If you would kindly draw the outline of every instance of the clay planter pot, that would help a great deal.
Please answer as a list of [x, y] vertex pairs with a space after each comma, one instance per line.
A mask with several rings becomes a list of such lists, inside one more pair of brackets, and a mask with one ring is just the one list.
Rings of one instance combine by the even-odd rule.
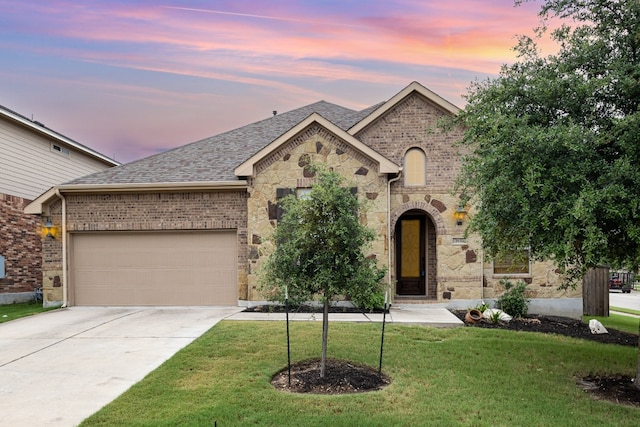
[[465, 322], [468, 323], [476, 323], [482, 320], [483, 316], [481, 312], [476, 309], [472, 309], [467, 312], [467, 313], [465, 317]]

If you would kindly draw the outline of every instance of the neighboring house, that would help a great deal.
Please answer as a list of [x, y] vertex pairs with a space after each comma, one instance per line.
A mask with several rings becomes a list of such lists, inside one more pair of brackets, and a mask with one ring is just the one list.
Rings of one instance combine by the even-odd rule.
[[48, 189], [57, 184], [118, 165], [119, 163], [60, 134], [7, 108], [0, 106], [0, 304], [18, 302], [33, 299], [34, 289], [42, 286], [42, 249], [41, 219], [24, 213], [24, 208], [34, 199]]
[[[310, 162], [322, 162], [344, 175], [369, 207], [362, 220], [378, 234], [370, 252], [382, 266], [389, 266], [388, 282], [395, 303], [425, 303], [464, 308], [495, 297], [504, 291], [500, 279], [525, 280], [529, 285], [533, 311], [580, 316], [582, 311], [581, 288], [566, 292], [556, 290], [560, 282], [552, 264], [521, 262], [485, 262], [477, 237], [464, 238], [466, 215], [473, 207], [460, 206], [460, 198], [452, 192], [460, 166], [460, 154], [454, 143], [461, 138], [461, 130], [444, 133], [437, 125], [438, 119], [458, 114], [458, 108], [414, 81], [388, 101], [358, 112], [322, 101], [147, 158], [66, 183], [40, 196], [26, 210], [49, 217], [63, 230], [59, 239], [46, 241], [46, 255], [43, 264], [46, 304], [84, 305], [253, 305], [265, 300], [257, 288], [259, 269], [270, 244], [264, 240], [278, 224], [278, 198], [311, 188], [314, 179], [305, 166]], [[57, 280], [63, 283], [62, 289], [51, 287]]]

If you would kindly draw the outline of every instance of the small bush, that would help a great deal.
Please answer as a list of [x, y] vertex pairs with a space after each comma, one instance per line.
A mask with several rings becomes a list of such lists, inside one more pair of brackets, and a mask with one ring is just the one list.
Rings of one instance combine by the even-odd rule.
[[496, 302], [496, 307], [502, 310], [513, 317], [522, 317], [526, 315], [528, 311], [528, 306], [529, 300], [525, 298], [526, 283], [519, 281], [514, 285], [510, 282], [506, 280], [502, 280], [500, 283], [504, 286], [506, 290], [502, 296], [500, 296]]

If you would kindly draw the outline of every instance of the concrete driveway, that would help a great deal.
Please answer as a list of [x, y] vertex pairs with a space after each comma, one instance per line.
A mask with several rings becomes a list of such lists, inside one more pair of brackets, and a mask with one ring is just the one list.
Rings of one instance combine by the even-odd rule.
[[155, 307], [113, 308], [91, 307], [73, 307], [45, 313], [0, 324], [0, 426], [74, 426], [110, 402], [222, 319], [240, 311], [239, 307], [159, 308]]

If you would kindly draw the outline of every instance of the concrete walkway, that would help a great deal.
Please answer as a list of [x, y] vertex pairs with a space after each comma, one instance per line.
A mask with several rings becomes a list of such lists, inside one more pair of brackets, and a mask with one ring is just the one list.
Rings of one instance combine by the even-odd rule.
[[[435, 327], [450, 327], [463, 326], [463, 322], [461, 321], [447, 309], [441, 308], [426, 308], [420, 305], [408, 305], [403, 305], [393, 306], [386, 318], [386, 322], [391, 323], [398, 323], [420, 325]], [[329, 313], [329, 321], [358, 322], [383, 322], [383, 314], [379, 313]], [[228, 317], [229, 320], [277, 321], [284, 321], [286, 316], [284, 313], [270, 313], [241, 312]], [[290, 313], [289, 316], [290, 321], [322, 321], [323, 317], [323, 313]]]

